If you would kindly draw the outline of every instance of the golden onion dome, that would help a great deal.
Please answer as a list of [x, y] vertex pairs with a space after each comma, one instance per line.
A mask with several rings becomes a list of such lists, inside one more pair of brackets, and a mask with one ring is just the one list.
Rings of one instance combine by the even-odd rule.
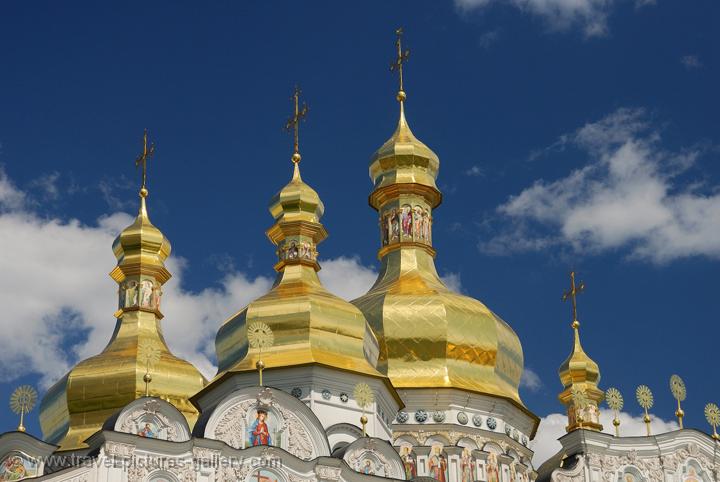
[[401, 103], [400, 117], [397, 128], [393, 134], [372, 156], [369, 170], [376, 189], [398, 183], [414, 183], [437, 189], [435, 182], [439, 171], [439, 158], [432, 150], [414, 136], [406, 120], [404, 112], [404, 104]]
[[399, 122], [394, 134], [371, 158], [370, 175], [375, 185], [369, 203], [378, 211], [381, 236], [381, 247], [378, 254], [381, 261], [381, 268], [376, 282], [367, 293], [351, 302], [361, 310], [377, 335], [380, 343], [380, 370], [385, 371], [396, 388], [455, 388], [507, 399], [537, 420], [523, 405], [518, 392], [523, 366], [523, 351], [518, 337], [509, 325], [480, 301], [451, 291], [439, 277], [434, 264], [435, 251], [432, 245], [433, 209], [441, 203], [441, 196], [435, 182], [439, 169], [439, 160], [435, 153], [413, 135], [406, 119], [404, 109], [405, 94], [401, 91], [398, 97], [401, 109]]
[[[119, 294], [116, 326], [109, 343], [101, 353], [78, 363], [45, 394], [40, 407], [40, 422], [45, 440], [60, 446], [60, 450], [72, 450], [86, 447], [85, 440], [100, 429], [108, 418], [130, 402], [147, 394], [163, 398], [180, 410], [192, 427], [199, 413], [188, 399], [204, 387], [206, 380], [192, 364], [173, 355], [165, 342], [160, 322], [163, 316], [160, 310], [162, 286], [171, 276], [163, 263], [171, 251], [169, 240], [149, 220], [146, 205], [147, 191], [143, 187], [139, 212], [133, 223], [121, 232], [113, 244], [113, 250], [118, 260], [117, 267], [109, 274], [119, 285]], [[146, 374], [150, 381], [146, 385]]]
[[296, 161], [292, 180], [272, 199], [269, 210], [277, 222], [267, 231], [269, 239], [277, 246], [278, 263], [274, 266], [278, 274], [272, 289], [266, 294], [255, 300], [229, 319], [220, 327], [216, 339], [216, 348], [219, 368], [215, 381], [230, 373], [256, 370], [256, 364], [260, 358], [260, 351], [249, 346], [248, 327], [258, 322], [266, 324], [272, 330], [274, 341], [271, 347], [262, 349], [262, 360], [265, 371], [279, 368], [315, 364], [383, 379], [392, 391], [389, 380], [376, 369], [378, 353], [378, 341], [358, 308], [327, 291], [318, 278], [317, 245], [328, 236], [320, 221], [324, 208], [316, 192], [303, 182]]
[[303, 220], [312, 223], [318, 223], [324, 212], [324, 206], [316, 191], [304, 182], [301, 177], [299, 167], [299, 163], [294, 163], [294, 169], [291, 181], [284, 187], [272, 198], [269, 210], [277, 222], [286, 222]]

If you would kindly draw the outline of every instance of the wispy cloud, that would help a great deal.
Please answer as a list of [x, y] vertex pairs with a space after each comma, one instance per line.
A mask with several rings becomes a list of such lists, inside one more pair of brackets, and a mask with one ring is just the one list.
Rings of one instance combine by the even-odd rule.
[[686, 55], [681, 58], [681, 63], [689, 70], [700, 69], [703, 65], [700, 59], [697, 55]]
[[539, 376], [536, 372], [531, 369], [526, 367], [523, 372], [521, 378], [520, 383], [520, 387], [525, 388], [530, 391], [535, 392], [539, 390], [543, 385], [541, 380]]
[[465, 171], [465, 175], [468, 176], [477, 177], [481, 177], [485, 175], [485, 174], [482, 168], [481, 169], [478, 165], [474, 165]]
[[[493, 5], [509, 5], [525, 13], [536, 16], [542, 19], [551, 31], [565, 31], [575, 28], [580, 28], [586, 37], [600, 37], [608, 34], [608, 19], [616, 4], [626, 0], [454, 0], [457, 7], [464, 12], [488, 8]], [[635, 6], [638, 8], [654, 4], [655, 0], [635, 0]]]
[[500, 29], [495, 29], [493, 30], [487, 31], [480, 35], [478, 41], [478, 45], [484, 49], [488, 49], [498, 41], [500, 36]]
[[586, 154], [587, 164], [554, 181], [539, 180], [497, 208], [498, 221], [504, 224], [489, 239], [478, 244], [481, 250], [490, 254], [505, 254], [518, 251], [538, 251], [561, 246], [584, 252], [624, 249], [633, 257], [659, 263], [690, 256], [720, 257], [720, 185], [706, 186], [688, 179], [690, 169], [706, 149], [697, 145], [674, 152], [666, 150], [662, 145], [660, 132], [643, 109], [620, 109], [597, 122], [589, 123], [556, 143], [557, 149], [575, 149]]

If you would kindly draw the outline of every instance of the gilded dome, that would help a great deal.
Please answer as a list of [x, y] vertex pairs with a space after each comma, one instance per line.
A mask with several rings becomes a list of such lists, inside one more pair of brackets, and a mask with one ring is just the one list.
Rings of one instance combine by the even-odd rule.
[[315, 191], [303, 182], [296, 162], [292, 179], [272, 200], [269, 209], [276, 222], [267, 232], [269, 238], [277, 247], [278, 262], [275, 267], [278, 274], [272, 289], [230, 318], [220, 327], [216, 339], [216, 350], [219, 364], [216, 380], [231, 372], [254, 371], [261, 352], [249, 346], [247, 330], [250, 325], [260, 322], [269, 326], [275, 336], [272, 347], [262, 350], [262, 359], [266, 370], [285, 367], [316, 364], [383, 379], [389, 387], [389, 380], [375, 368], [378, 356], [378, 342], [360, 310], [351, 304], [327, 291], [318, 278], [317, 245], [328, 235], [320, 222], [324, 207]]
[[[147, 191], [141, 193], [141, 206], [136, 220], [118, 236], [112, 247], [119, 263], [110, 275], [119, 283], [119, 295], [116, 326], [109, 343], [101, 353], [78, 363], [45, 394], [40, 406], [40, 422], [45, 440], [59, 445], [61, 450], [71, 450], [85, 447], [85, 440], [100, 429], [108, 418], [130, 402], [147, 394], [164, 398], [181, 411], [192, 427], [199, 413], [188, 399], [204, 387], [206, 380], [192, 364], [173, 355], [166, 344], [162, 331], [160, 305], [162, 286], [171, 276], [163, 264], [170, 253], [170, 244], [161, 231], [150, 222], [147, 212], [145, 198]], [[148, 354], [150, 350], [158, 360], [149, 365]], [[147, 371], [152, 381], [147, 385], [144, 380]]]
[[439, 159], [435, 153], [413, 135], [405, 118], [404, 103], [405, 95], [398, 95], [401, 105], [400, 118], [394, 134], [370, 159], [370, 176], [375, 186], [369, 202], [379, 213], [381, 233], [381, 269], [374, 286], [364, 295], [351, 302], [362, 311], [380, 341], [380, 370], [386, 372], [396, 388], [455, 388], [505, 398], [526, 411], [518, 392], [523, 366], [522, 344], [510, 326], [481, 302], [448, 289], [438, 275], [434, 263], [435, 251], [432, 245], [432, 230], [433, 210], [441, 203], [441, 195], [435, 183], [439, 168]]

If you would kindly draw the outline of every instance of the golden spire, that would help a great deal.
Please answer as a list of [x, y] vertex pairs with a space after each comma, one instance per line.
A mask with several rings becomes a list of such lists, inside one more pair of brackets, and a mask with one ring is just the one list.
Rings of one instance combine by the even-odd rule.
[[301, 91], [297, 85], [296, 85], [292, 99], [294, 103], [294, 113], [287, 121], [285, 125], [285, 130], [294, 132], [294, 151], [291, 159], [293, 163], [297, 165], [301, 161], [301, 156], [299, 150], [299, 125], [301, 120], [304, 120], [308, 112], [308, 106], [303, 102], [302, 108], [300, 108], [299, 98], [300, 98]]
[[109, 275], [118, 283], [118, 305], [114, 314], [117, 319], [115, 329], [108, 344], [101, 353], [78, 363], [45, 394], [40, 409], [40, 421], [45, 439], [51, 443], [60, 445], [61, 451], [86, 447], [84, 440], [97, 431], [112, 414], [137, 398], [150, 395], [151, 381], [153, 394], [169, 401], [185, 416], [191, 428], [199, 413], [188, 398], [202, 389], [207, 381], [194, 366], [170, 353], [163, 336], [160, 321], [163, 317], [161, 306], [164, 285], [171, 276], [164, 263], [171, 251], [170, 242], [159, 229], [150, 222], [147, 209], [147, 161], [154, 153], [154, 145], [148, 144], [147, 129], [144, 133], [142, 151], [135, 161], [136, 166], [142, 167], [142, 179], [139, 212], [133, 223], [122, 231], [113, 243], [113, 250], [118, 262]]
[[391, 71], [398, 71], [398, 76], [399, 88], [396, 99], [401, 103], [401, 111], [403, 108], [403, 104], [406, 99], [406, 94], [404, 90], [403, 75], [403, 64], [409, 60], [410, 51], [407, 49], [403, 51], [402, 46], [402, 40], [403, 30], [400, 26], [395, 32], [397, 37], [396, 41], [397, 53], [395, 60], [391, 63], [390, 68]]
[[20, 415], [20, 419], [17, 431], [23, 432], [27, 431], [24, 425], [24, 416], [33, 409], [37, 400], [37, 392], [31, 385], [23, 385], [16, 388], [13, 392], [10, 399], [10, 406], [12, 411], [16, 414]]
[[[559, 373], [564, 389], [559, 396], [560, 401], [567, 406], [569, 423], [566, 428], [567, 432], [580, 428], [602, 431], [602, 426], [599, 421], [599, 405], [604, 396], [603, 391], [598, 388], [600, 377], [599, 367], [585, 352], [580, 341], [579, 329], [580, 325], [577, 314], [577, 295], [583, 292], [585, 288], [584, 283], [576, 284], [575, 271], [570, 271], [570, 289], [564, 292], [562, 297], [563, 301], [571, 300], [572, 310], [572, 326], [574, 333], [574, 342], [573, 349], [569, 357], [560, 367]], [[584, 391], [588, 403], [583, 407], [577, 407], [572, 395], [579, 390]], [[578, 418], [578, 408], [581, 408], [582, 415]]]

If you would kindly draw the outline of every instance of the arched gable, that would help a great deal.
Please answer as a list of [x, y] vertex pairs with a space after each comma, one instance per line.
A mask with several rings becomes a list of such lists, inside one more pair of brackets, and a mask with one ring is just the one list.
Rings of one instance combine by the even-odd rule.
[[302, 402], [282, 391], [272, 388], [246, 387], [232, 392], [219, 402], [210, 413], [204, 426], [202, 437], [223, 441], [233, 448], [242, 449], [257, 445], [269, 445], [279, 447], [304, 460], [310, 460], [320, 456], [330, 456], [330, 448], [324, 429], [314, 413]]

